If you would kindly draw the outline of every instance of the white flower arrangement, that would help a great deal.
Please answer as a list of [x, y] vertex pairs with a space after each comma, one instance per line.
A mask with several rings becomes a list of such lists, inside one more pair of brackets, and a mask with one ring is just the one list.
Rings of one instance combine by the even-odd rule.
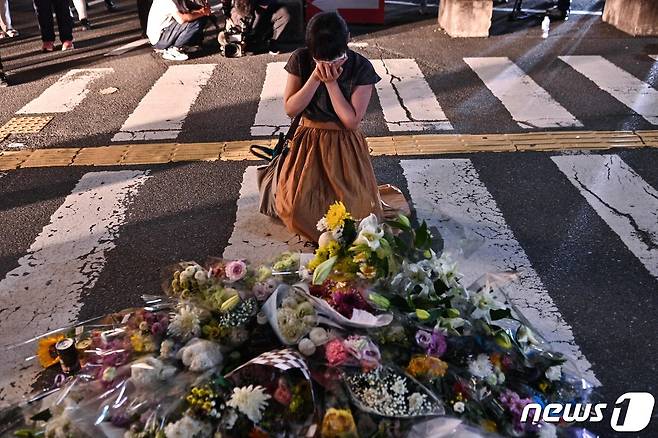
[[468, 365], [468, 370], [472, 375], [481, 379], [486, 379], [490, 376], [494, 374], [494, 370], [489, 358], [487, 354], [481, 353], [483, 354], [479, 354], [475, 360], [471, 360]]
[[546, 378], [550, 381], [557, 381], [561, 380], [562, 376], [562, 368], [560, 365], [556, 365], [548, 368], [545, 373]]
[[176, 422], [168, 424], [164, 430], [166, 438], [179, 438], [202, 437], [210, 436], [212, 431], [210, 425], [186, 415]]
[[267, 406], [267, 400], [271, 398], [270, 394], [265, 393], [265, 388], [259, 385], [257, 386], [250, 385], [246, 387], [238, 387], [234, 388], [231, 398], [228, 402], [227, 405], [236, 409], [240, 412], [248, 417], [255, 424], [259, 423], [262, 418], [262, 415]]
[[200, 332], [200, 318], [196, 308], [189, 305], [184, 305], [179, 308], [171, 323], [168, 325], [168, 333], [183, 340], [186, 340], [192, 337], [198, 336]]

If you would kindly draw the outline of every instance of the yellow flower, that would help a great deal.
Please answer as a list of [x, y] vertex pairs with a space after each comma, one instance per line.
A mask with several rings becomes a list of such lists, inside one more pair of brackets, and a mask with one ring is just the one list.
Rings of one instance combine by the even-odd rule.
[[375, 278], [377, 273], [377, 269], [374, 267], [366, 264], [362, 264], [359, 269], [361, 273], [365, 279], [371, 279]]
[[430, 313], [423, 309], [416, 309], [416, 315], [420, 321], [425, 320], [426, 320], [430, 318]]
[[342, 409], [330, 408], [327, 411], [322, 422], [321, 437], [324, 438], [350, 438], [358, 436], [355, 423], [351, 411], [348, 409]]
[[144, 340], [142, 338], [140, 334], [135, 334], [130, 337], [130, 339], [132, 347], [137, 353], [144, 352], [145, 350]]
[[342, 226], [346, 219], [351, 219], [351, 215], [347, 211], [346, 207], [341, 201], [337, 201], [329, 207], [329, 209], [326, 215], [326, 219], [328, 228], [332, 231]]
[[229, 311], [236, 307], [240, 302], [240, 298], [239, 295], [233, 295], [225, 301], [222, 304], [220, 308], [220, 312], [224, 313]]
[[369, 253], [364, 251], [365, 252], [360, 252], [356, 254], [353, 258], [354, 262], [357, 263], [363, 263], [367, 262], [369, 257]]
[[440, 359], [433, 356], [426, 356], [414, 356], [411, 360], [407, 368], [408, 373], [415, 377], [426, 377], [430, 379], [435, 379], [444, 376], [448, 368], [448, 364]]
[[329, 257], [332, 257], [337, 256], [341, 248], [339, 243], [336, 241], [332, 241], [327, 244], [325, 248], [328, 253]]
[[55, 347], [57, 343], [65, 338], [63, 335], [59, 334], [44, 338], [38, 341], [38, 346], [37, 355], [39, 362], [43, 368], [48, 368], [58, 363], [59, 359], [56, 352]]

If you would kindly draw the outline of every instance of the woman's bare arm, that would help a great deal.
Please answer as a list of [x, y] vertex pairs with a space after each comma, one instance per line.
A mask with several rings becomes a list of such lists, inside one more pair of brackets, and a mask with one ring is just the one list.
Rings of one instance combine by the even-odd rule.
[[293, 117], [297, 116], [299, 114], [308, 106], [321, 82], [316, 73], [314, 72], [306, 82], [306, 83], [302, 85], [302, 81], [300, 77], [289, 73], [284, 93], [284, 107], [288, 116]]
[[325, 84], [328, 90], [333, 107], [335, 111], [345, 128], [352, 130], [357, 129], [363, 118], [367, 109], [372, 93], [373, 85], [365, 85], [357, 86], [354, 90], [350, 102], [346, 99], [336, 81], [325, 82]]

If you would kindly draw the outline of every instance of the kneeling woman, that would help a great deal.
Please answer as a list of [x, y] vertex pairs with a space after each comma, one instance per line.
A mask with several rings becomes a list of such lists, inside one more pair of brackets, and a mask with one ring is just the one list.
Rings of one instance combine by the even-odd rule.
[[383, 208], [366, 141], [359, 128], [370, 101], [374, 84], [380, 80], [371, 63], [364, 57], [348, 49], [349, 31], [345, 21], [336, 13], [322, 13], [313, 17], [308, 25], [306, 37], [307, 47], [294, 51], [285, 68], [289, 74], [284, 95], [286, 113], [292, 117], [302, 113], [301, 123], [294, 136], [290, 150], [279, 174], [276, 192], [276, 211], [288, 229], [314, 241], [320, 236], [316, 224], [333, 202], [342, 201], [355, 218], [363, 218], [374, 212], [381, 219]]

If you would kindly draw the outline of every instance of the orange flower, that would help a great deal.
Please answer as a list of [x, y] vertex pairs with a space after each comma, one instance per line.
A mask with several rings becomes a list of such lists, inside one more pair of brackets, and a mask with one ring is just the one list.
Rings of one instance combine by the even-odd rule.
[[58, 363], [59, 362], [59, 358], [56, 351], [55, 346], [57, 343], [65, 338], [65, 336], [61, 334], [57, 334], [39, 340], [38, 345], [37, 355], [39, 362], [43, 368], [48, 368]]
[[487, 432], [492, 433], [496, 433], [497, 431], [497, 423], [491, 420], [482, 420], [480, 424], [481, 427]]
[[343, 409], [329, 408], [325, 414], [322, 424], [321, 434], [322, 438], [350, 438], [358, 436], [355, 423], [351, 411], [348, 409]]
[[429, 356], [414, 356], [411, 360], [407, 368], [408, 373], [415, 377], [425, 377], [432, 379], [443, 377], [448, 369], [448, 364], [440, 359], [433, 356]]

